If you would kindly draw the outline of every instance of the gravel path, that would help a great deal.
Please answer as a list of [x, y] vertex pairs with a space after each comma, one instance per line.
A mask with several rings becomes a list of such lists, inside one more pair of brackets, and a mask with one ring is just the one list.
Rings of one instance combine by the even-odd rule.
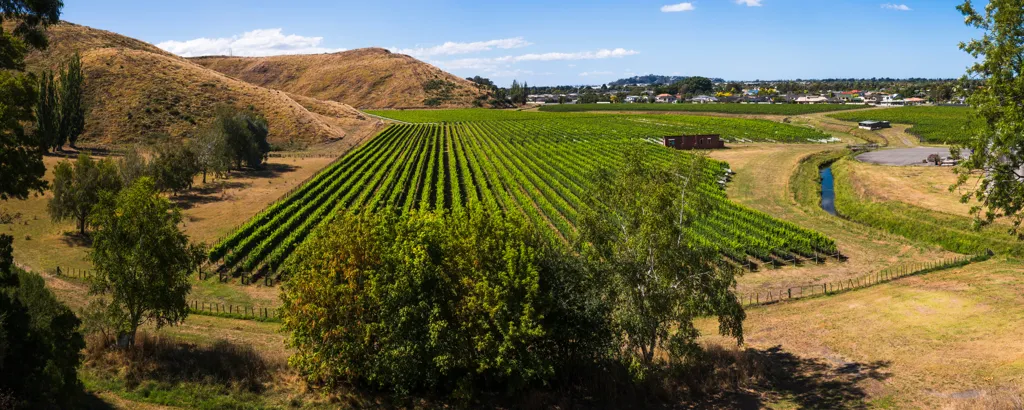
[[[867, 152], [856, 157], [859, 161], [876, 164], [901, 166], [914, 165], [924, 165], [922, 161], [927, 159], [930, 154], [937, 154], [943, 157], [949, 157], [950, 149], [946, 147], [915, 147], [913, 148], [890, 149]], [[969, 155], [970, 151], [964, 150], [963, 152], [964, 156]]]

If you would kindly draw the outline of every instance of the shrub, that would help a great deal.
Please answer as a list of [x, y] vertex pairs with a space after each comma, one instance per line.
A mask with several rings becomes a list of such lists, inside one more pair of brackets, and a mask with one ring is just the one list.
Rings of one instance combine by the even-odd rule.
[[324, 227], [291, 257], [284, 268], [292, 277], [283, 289], [283, 326], [292, 333], [288, 344], [298, 350], [289, 362], [312, 383], [331, 386], [346, 382], [361, 382], [402, 393], [415, 390], [458, 391], [462, 396], [478, 385], [505, 386], [511, 391], [550, 378], [565, 364], [592, 361], [611, 349], [607, 310], [600, 302], [600, 285], [576, 259], [517, 219], [475, 211], [450, 214], [422, 212], [396, 216], [389, 214], [346, 214]]

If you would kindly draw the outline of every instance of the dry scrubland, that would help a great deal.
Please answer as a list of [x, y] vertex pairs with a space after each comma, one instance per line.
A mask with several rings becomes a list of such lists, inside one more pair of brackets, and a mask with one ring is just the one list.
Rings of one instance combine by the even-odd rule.
[[85, 99], [88, 110], [85, 134], [81, 138], [82, 143], [113, 145], [144, 141], [153, 134], [168, 134], [175, 138], [187, 137], [199, 126], [211, 120], [217, 104], [229, 104], [242, 108], [253, 107], [267, 117], [270, 127], [270, 142], [278, 146], [303, 147], [341, 140], [353, 146], [374, 131], [379, 123], [344, 104], [287, 94], [234, 79], [158, 49], [150, 44], [105, 31], [68, 23], [61, 23], [46, 30], [51, 45], [47, 50], [31, 52], [26, 60], [29, 71], [54, 68], [76, 52], [81, 53], [86, 80]]
[[424, 100], [438, 96], [423, 87], [428, 81], [435, 80], [451, 83], [450, 99], [441, 102], [440, 107], [470, 107], [483, 92], [470, 82], [406, 55], [393, 53], [382, 48], [367, 48], [328, 54], [261, 57], [200, 57], [189, 59], [197, 64], [256, 85], [324, 100], [338, 101], [358, 108], [413, 108], [425, 106]]

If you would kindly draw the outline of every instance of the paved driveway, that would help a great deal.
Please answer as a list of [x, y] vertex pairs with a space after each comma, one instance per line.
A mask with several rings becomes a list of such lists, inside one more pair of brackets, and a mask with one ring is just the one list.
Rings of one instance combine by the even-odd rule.
[[[950, 155], [950, 149], [945, 147], [913, 147], [915, 148], [888, 149], [873, 151], [858, 155], [856, 158], [863, 162], [886, 165], [906, 166], [909, 165], [924, 165], [923, 161], [927, 159], [930, 154], [937, 154], [944, 158]], [[970, 150], [963, 150], [963, 156], [969, 156]]]

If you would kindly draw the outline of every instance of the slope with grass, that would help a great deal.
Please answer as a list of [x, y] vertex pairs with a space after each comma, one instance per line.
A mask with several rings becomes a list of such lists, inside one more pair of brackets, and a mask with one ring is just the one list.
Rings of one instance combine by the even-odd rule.
[[306, 98], [300, 103], [286, 93], [264, 88], [233, 79], [163, 51], [147, 43], [106, 31], [68, 23], [61, 23], [46, 30], [50, 45], [46, 50], [33, 52], [28, 55], [27, 68], [32, 71], [54, 68], [76, 53], [81, 54], [85, 76], [86, 129], [80, 140], [87, 145], [104, 145], [140, 142], [155, 134], [166, 134], [176, 138], [185, 138], [210, 119], [219, 104], [228, 104], [243, 108], [253, 107], [267, 117], [270, 128], [270, 139], [275, 146], [300, 147], [341, 140], [354, 146], [376, 123], [347, 105], [331, 102], [319, 103]]
[[271, 57], [236, 57], [216, 56], [191, 58], [190, 61], [252, 84], [323, 100], [337, 101], [359, 108], [405, 108], [435, 106], [440, 107], [471, 107], [478, 98], [485, 98], [485, 93], [470, 82], [406, 55], [394, 53], [380, 48], [365, 48], [330, 54], [275, 56]]
[[656, 112], [700, 112], [734, 114], [794, 115], [836, 111], [852, 110], [866, 108], [862, 105], [830, 104], [740, 104], [730, 103], [708, 104], [694, 104], [683, 103], [679, 104], [569, 104], [547, 105], [541, 106], [538, 110], [548, 112], [617, 111]]
[[909, 124], [913, 126], [905, 131], [919, 138], [924, 142], [939, 144], [955, 144], [965, 142], [976, 129], [979, 124], [976, 120], [972, 121], [973, 110], [968, 107], [925, 106], [914, 106], [874, 110], [846, 112], [830, 114], [830, 117], [846, 121], [863, 121], [868, 120], [889, 121], [895, 124]]

